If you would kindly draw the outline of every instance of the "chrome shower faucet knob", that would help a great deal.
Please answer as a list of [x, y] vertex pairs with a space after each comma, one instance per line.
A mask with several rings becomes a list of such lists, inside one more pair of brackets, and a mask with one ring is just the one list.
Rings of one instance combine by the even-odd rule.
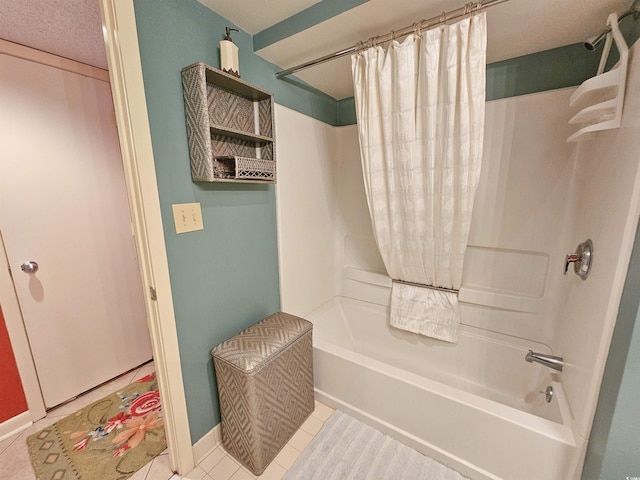
[[588, 238], [585, 242], [579, 244], [575, 253], [571, 253], [567, 254], [565, 264], [565, 274], [568, 272], [569, 264], [574, 263], [574, 272], [584, 280], [588, 277], [592, 263], [593, 257], [593, 242]]

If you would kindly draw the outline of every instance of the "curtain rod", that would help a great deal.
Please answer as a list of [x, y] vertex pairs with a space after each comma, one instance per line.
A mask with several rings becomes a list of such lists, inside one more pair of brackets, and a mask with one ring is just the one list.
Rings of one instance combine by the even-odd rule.
[[352, 46], [318, 58], [275, 73], [276, 79], [281, 79], [298, 71], [323, 63], [333, 60], [358, 51], [364, 45], [378, 45], [386, 43], [394, 39], [405, 36], [417, 30], [426, 30], [433, 27], [475, 12], [483, 8], [495, 6], [506, 2], [510, 0], [480, 0], [476, 3], [469, 3], [462, 7], [448, 12], [444, 12], [440, 15], [426, 20], [422, 20], [404, 28], [383, 35], [370, 38], [367, 42], [359, 42]]

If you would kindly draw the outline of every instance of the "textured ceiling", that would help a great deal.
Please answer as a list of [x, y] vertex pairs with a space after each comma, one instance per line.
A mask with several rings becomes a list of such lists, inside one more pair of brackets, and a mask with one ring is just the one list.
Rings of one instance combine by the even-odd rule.
[[102, 31], [102, 23], [98, 4], [98, 0], [0, 0], [0, 38], [23, 45], [104, 69], [107, 69], [106, 53]]

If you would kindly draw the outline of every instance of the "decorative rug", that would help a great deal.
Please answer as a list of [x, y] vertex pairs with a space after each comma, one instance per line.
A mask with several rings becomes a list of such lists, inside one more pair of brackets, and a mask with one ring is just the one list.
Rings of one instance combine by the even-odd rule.
[[286, 474], [283, 480], [380, 480], [384, 479], [395, 480], [469, 480], [459, 473], [432, 459], [421, 454], [386, 435], [339, 411], [335, 411]]
[[125, 480], [166, 449], [166, 440], [163, 425], [161, 404], [154, 372], [120, 390], [86, 407], [27, 438], [27, 444], [37, 480]]

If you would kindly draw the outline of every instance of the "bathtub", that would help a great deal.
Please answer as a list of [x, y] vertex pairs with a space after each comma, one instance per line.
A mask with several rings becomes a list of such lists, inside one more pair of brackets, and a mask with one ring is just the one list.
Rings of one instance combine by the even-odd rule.
[[[559, 374], [540, 365], [524, 362], [524, 356], [529, 348], [549, 353], [546, 346], [462, 326], [458, 345], [452, 345], [392, 328], [388, 324], [388, 309], [383, 306], [343, 297], [336, 297], [307, 316], [314, 326], [314, 372], [317, 398], [375, 427], [404, 443], [473, 479], [536, 480], [565, 480], [574, 477], [577, 461], [577, 439], [570, 410], [564, 396]], [[553, 387], [554, 395], [549, 404], [542, 393], [548, 385]]]

